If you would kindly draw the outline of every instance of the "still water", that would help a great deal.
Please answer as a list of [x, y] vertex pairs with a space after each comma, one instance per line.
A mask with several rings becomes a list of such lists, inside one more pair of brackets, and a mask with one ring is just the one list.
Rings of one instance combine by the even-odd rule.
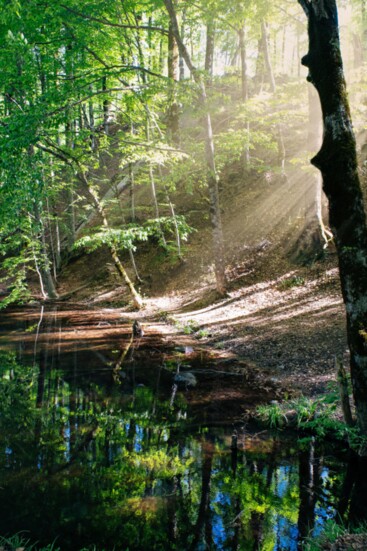
[[287, 551], [297, 550], [310, 529], [317, 535], [328, 518], [346, 515], [358, 517], [360, 504], [358, 493], [366, 491], [365, 483], [358, 484], [358, 468], [348, 463], [346, 456], [337, 456], [314, 441], [292, 439], [252, 430], [243, 422], [221, 412], [221, 419], [207, 417], [197, 401], [194, 407], [188, 398], [194, 390], [175, 384], [174, 374], [190, 365], [184, 350], [168, 350], [154, 334], [143, 337], [142, 342], [131, 341], [131, 324], [125, 324], [112, 313], [39, 308], [1, 313], [0, 328], [0, 535], [5, 536], [20, 532], [39, 545], [53, 542], [63, 551], [87, 549], [106, 550], [202, 550], [209, 549]]

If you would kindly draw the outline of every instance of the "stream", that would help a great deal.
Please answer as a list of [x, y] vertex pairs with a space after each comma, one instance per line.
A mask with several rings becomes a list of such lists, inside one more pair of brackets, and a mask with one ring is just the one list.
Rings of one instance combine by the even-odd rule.
[[[318, 535], [328, 519], [340, 517], [354, 522], [366, 518], [366, 466], [354, 463], [344, 451], [337, 452], [314, 439], [272, 433], [247, 426], [239, 414], [241, 408], [252, 407], [261, 400], [250, 380], [221, 370], [222, 380], [215, 379], [211, 356], [195, 355], [193, 350], [170, 343], [153, 331], [132, 341], [131, 325], [112, 311], [84, 310], [79, 307], [36, 307], [2, 312], [0, 322], [0, 535], [7, 536], [21, 532], [25, 538], [40, 545], [53, 543], [63, 551], [98, 550], [202, 550], [206, 549], [296, 551], [308, 534]], [[237, 400], [233, 410], [228, 404], [232, 395]]]

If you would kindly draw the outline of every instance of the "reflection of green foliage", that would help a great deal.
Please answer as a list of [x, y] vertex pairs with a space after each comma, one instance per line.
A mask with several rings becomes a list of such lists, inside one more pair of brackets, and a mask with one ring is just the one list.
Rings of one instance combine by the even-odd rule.
[[0, 401], [1, 405], [0, 428], [0, 442], [2, 438], [10, 438], [10, 434], [19, 435], [18, 427], [30, 427], [34, 421], [35, 413], [30, 401], [34, 395], [34, 382], [37, 372], [18, 364], [13, 353], [8, 353], [0, 352]]
[[[20, 365], [12, 354], [1, 354], [0, 391], [0, 449], [7, 449], [0, 462], [0, 484], [4, 498], [0, 503], [0, 518], [5, 519], [12, 534], [29, 529], [33, 541], [40, 540], [40, 546], [55, 540], [62, 549], [73, 548], [97, 549], [126, 548], [139, 550], [188, 549], [192, 543], [202, 501], [203, 473], [211, 456], [208, 518], [221, 520], [224, 530], [217, 548], [227, 548], [233, 536], [235, 518], [241, 527], [241, 541], [245, 547], [254, 547], [254, 525], [261, 527], [263, 550], [274, 548], [275, 526], [285, 531], [296, 525], [300, 500], [298, 468], [272, 455], [273, 443], [269, 443], [261, 450], [238, 451], [237, 470], [235, 475], [231, 467], [231, 456], [224, 432], [214, 437], [211, 429], [205, 428], [190, 436], [185, 432], [186, 406], [183, 398], [177, 395], [173, 405], [168, 397], [159, 400], [157, 391], [147, 385], [135, 387], [133, 393], [124, 394], [121, 386], [104, 387], [95, 380], [86, 380], [55, 369], [48, 370], [44, 357], [39, 367]], [[339, 476], [328, 482], [328, 489], [337, 492], [340, 484]], [[169, 526], [176, 526], [175, 539], [170, 541]], [[11, 501], [13, 510], [9, 513], [6, 504]], [[282, 451], [288, 457], [288, 449]]]
[[37, 544], [32, 544], [30, 540], [23, 537], [22, 534], [17, 534], [10, 537], [5, 538], [0, 536], [0, 543], [1, 549], [8, 551], [16, 551], [20, 550], [25, 551], [60, 551], [60, 548], [52, 544], [48, 545], [45, 547], [39, 547], [35, 545]]

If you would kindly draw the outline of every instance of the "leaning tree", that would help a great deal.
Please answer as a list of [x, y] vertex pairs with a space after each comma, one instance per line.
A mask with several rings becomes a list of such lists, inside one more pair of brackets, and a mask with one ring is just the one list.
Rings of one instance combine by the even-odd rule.
[[[347, 320], [347, 333], [350, 356], [351, 377], [358, 424], [363, 435], [367, 436], [367, 234], [366, 221], [357, 163], [356, 146], [347, 95], [340, 47], [337, 4], [335, 0], [298, 0], [308, 19], [309, 52], [302, 58], [302, 64], [309, 68], [308, 80], [315, 86], [320, 98], [324, 129], [323, 142], [320, 150], [310, 162], [322, 172], [323, 188], [328, 198], [330, 226], [334, 236], [338, 257], [341, 285]], [[359, 452], [367, 456], [367, 445]]]

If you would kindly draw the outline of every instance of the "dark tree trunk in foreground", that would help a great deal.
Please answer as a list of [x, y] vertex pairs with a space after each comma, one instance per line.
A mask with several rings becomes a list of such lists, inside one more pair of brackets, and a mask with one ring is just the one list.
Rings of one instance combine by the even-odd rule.
[[[357, 166], [356, 147], [347, 96], [340, 49], [336, 0], [298, 0], [308, 18], [309, 52], [302, 60], [302, 64], [309, 68], [308, 80], [314, 84], [320, 97], [324, 129], [323, 143], [319, 152], [311, 161], [322, 172], [323, 188], [329, 200], [329, 218], [336, 245], [339, 263], [341, 286], [346, 310], [348, 343], [350, 351], [351, 374], [358, 424], [363, 434], [367, 436], [367, 237], [365, 213]], [[367, 455], [367, 447], [359, 452]]]

